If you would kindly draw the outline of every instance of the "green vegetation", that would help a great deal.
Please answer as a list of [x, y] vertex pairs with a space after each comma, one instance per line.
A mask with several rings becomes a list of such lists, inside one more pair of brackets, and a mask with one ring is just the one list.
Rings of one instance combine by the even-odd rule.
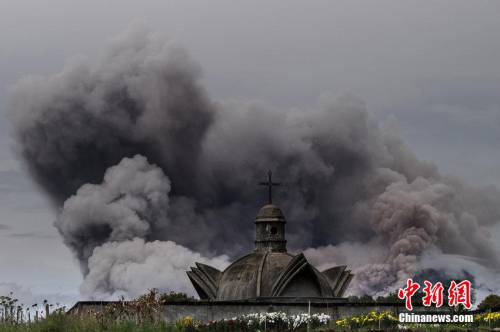
[[479, 304], [478, 310], [488, 311], [492, 311], [494, 312], [496, 311], [500, 311], [500, 296], [492, 294], [488, 296]]
[[196, 322], [190, 317], [185, 317], [173, 324], [168, 324], [161, 320], [151, 320], [148, 314], [140, 320], [136, 319], [120, 320], [116, 320], [114, 316], [94, 315], [76, 316], [72, 315], [68, 315], [62, 312], [57, 312], [50, 315], [45, 319], [30, 323], [14, 324], [0, 324], [0, 331], [5, 332], [98, 332], [107, 331], [111, 332], [213, 332], [219, 332], [241, 331], [254, 332], [267, 330], [268, 331], [305, 331], [309, 322], [312, 331], [324, 324], [320, 321], [321, 317], [313, 317], [309, 320], [302, 317], [295, 317], [292, 319], [284, 318], [274, 312], [273, 319], [262, 320], [258, 314], [227, 321], [212, 322], [205, 324], [200, 324]]
[[408, 323], [400, 324], [398, 318], [389, 312], [377, 312], [373, 311], [365, 315], [355, 316], [342, 319], [336, 321], [334, 331], [423, 331], [489, 331], [496, 328], [500, 328], [500, 312], [474, 314], [474, 323], [441, 324], [421, 323], [423, 324]]
[[378, 312], [372, 311], [366, 315], [354, 316], [347, 318], [342, 319], [335, 322], [336, 327], [341, 330], [347, 330], [345, 331], [356, 330], [362, 328], [381, 330], [381, 329], [388, 330], [397, 328], [398, 322], [398, 317], [395, 317], [392, 313], [388, 312]]
[[[284, 317], [280, 318], [278, 313], [268, 314], [267, 318], [275, 317], [264, 322], [257, 314], [252, 317], [242, 317], [238, 319], [200, 324], [196, 323], [190, 316], [186, 317], [173, 324], [167, 324], [162, 321], [150, 321], [146, 319], [140, 322], [135, 320], [115, 320], [111, 318], [106, 319], [102, 316], [97, 315], [75, 316], [66, 314], [61, 311], [50, 315], [45, 319], [30, 323], [16, 324], [0, 324], [0, 331], [5, 332], [117, 332], [230, 332], [243, 331], [247, 332], [268, 331], [284, 332], [289, 331], [307, 331], [306, 319], [294, 328], [289, 319]], [[354, 331], [398, 331], [398, 325], [396, 318], [388, 313], [377, 313], [373, 312], [363, 316], [357, 316], [324, 324], [317, 318], [310, 325], [310, 331], [315, 332]], [[458, 324], [448, 324], [444, 325], [432, 324], [407, 324], [400, 330], [411, 331], [486, 331], [490, 330], [487, 319], [491, 319], [500, 322], [500, 314], [485, 314], [472, 325]], [[499, 325], [493, 324], [491, 329]]]
[[117, 332], [145, 332], [168, 331], [166, 324], [162, 323], [153, 324], [149, 323], [145, 323], [138, 324], [131, 321], [101, 321], [95, 317], [84, 317], [86, 318], [72, 316], [59, 312], [58, 313], [52, 314], [46, 319], [41, 320], [37, 322], [20, 324], [6, 325], [5, 324], [0, 326], [0, 331], [4, 332], [88, 332], [98, 332], [102, 331]]
[[[282, 312], [249, 314], [227, 320], [204, 323], [196, 322], [192, 317], [187, 316], [174, 323], [167, 324], [163, 319], [162, 304], [169, 302], [184, 301], [196, 301], [184, 294], [175, 293], [159, 294], [155, 290], [132, 301], [121, 301], [108, 305], [102, 311], [67, 314], [64, 307], [52, 306], [45, 301], [39, 306], [35, 304], [26, 308], [18, 304], [12, 295], [0, 297], [0, 332], [141, 332], [233, 332], [242, 331], [246, 332], [269, 331], [283, 332], [288, 331], [330, 332], [337, 331], [488, 331], [500, 327], [500, 312], [494, 312], [498, 307], [499, 296], [494, 295], [488, 297], [481, 303], [480, 308], [487, 310], [474, 315], [474, 323], [464, 324], [400, 324], [397, 317], [389, 312], [371, 312], [365, 315], [354, 316], [332, 321], [330, 316], [322, 314], [309, 315], [305, 314], [289, 316]], [[371, 300], [365, 297], [365, 301]]]

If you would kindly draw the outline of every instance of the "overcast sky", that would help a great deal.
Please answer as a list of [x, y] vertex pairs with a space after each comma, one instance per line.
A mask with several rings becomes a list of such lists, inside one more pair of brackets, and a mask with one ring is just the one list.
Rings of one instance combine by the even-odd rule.
[[143, 21], [153, 31], [166, 35], [179, 42], [203, 68], [205, 85], [213, 99], [257, 99], [281, 107], [313, 107], [323, 93], [354, 94], [363, 100], [380, 121], [391, 119], [398, 121], [403, 136], [419, 157], [436, 163], [443, 173], [458, 176], [473, 184], [500, 186], [500, 1], [384, 1], [304, 1], [218, 1], [140, 1], [0, 0], [0, 292], [13, 282], [28, 288], [34, 293], [58, 293], [76, 297], [81, 279], [77, 264], [53, 227], [55, 213], [43, 196], [31, 183], [10, 149], [9, 123], [5, 114], [9, 86], [25, 75], [55, 73], [74, 56], [85, 56], [91, 61], [96, 60], [109, 40], [135, 20]]

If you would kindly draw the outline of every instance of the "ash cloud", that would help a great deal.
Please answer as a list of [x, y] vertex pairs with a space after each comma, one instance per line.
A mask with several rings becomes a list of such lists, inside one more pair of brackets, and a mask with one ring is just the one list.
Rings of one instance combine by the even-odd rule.
[[228, 264], [228, 257], [224, 255], [209, 259], [171, 241], [158, 241], [146, 242], [142, 239], [136, 238], [128, 241], [116, 242], [109, 242], [96, 249], [89, 261], [89, 273], [81, 286], [81, 294], [90, 299], [115, 298], [122, 295], [130, 297], [136, 297], [142, 295], [148, 289], [155, 288], [163, 292], [178, 291], [194, 296], [195, 292], [189, 280], [186, 276], [186, 271], [195, 262], [201, 262], [223, 270]]
[[132, 158], [124, 158], [118, 165], [110, 167], [105, 173], [103, 182], [97, 185], [93, 184], [84, 184], [74, 195], [67, 199], [55, 224], [65, 242], [76, 254], [81, 263], [83, 272], [88, 274], [87, 261], [92, 255], [95, 248], [109, 242], [130, 240], [137, 237], [145, 239], [154, 239], [154, 234], [159, 224], [166, 222], [166, 213], [169, 203], [168, 196], [170, 189], [170, 181], [158, 167], [149, 164], [145, 157], [138, 155]]
[[165, 42], [142, 27], [136, 24], [122, 35], [114, 39], [98, 66], [92, 67], [81, 60], [75, 60], [67, 64], [60, 73], [47, 77], [28, 77], [20, 81], [13, 90], [10, 105], [10, 115], [15, 128], [16, 149], [26, 163], [33, 178], [49, 195], [58, 206], [85, 184], [100, 182], [106, 169], [117, 164], [123, 158], [141, 154], [168, 171], [170, 176], [184, 178], [173, 190], [180, 193], [191, 186], [202, 139], [213, 118], [212, 107], [199, 83], [200, 69], [181, 48], [170, 42]]
[[[286, 212], [288, 244], [295, 250], [310, 248], [305, 252], [315, 263], [323, 266], [346, 263], [355, 267], [354, 292], [375, 294], [391, 289], [407, 276], [419, 272], [425, 255], [460, 255], [489, 261], [489, 272], [499, 268], [499, 253], [487, 232], [500, 221], [500, 192], [494, 187], [476, 188], [442, 175], [432, 163], [419, 160], [403, 141], [394, 122], [378, 123], [358, 98], [325, 96], [311, 109], [278, 109], [259, 101], [210, 101], [200, 83], [200, 69], [181, 48], [136, 26], [115, 40], [99, 64], [91, 66], [81, 62], [68, 65], [57, 75], [24, 79], [13, 89], [10, 110], [17, 150], [34, 179], [51, 198], [61, 214], [56, 224], [66, 244], [74, 250], [82, 265], [87, 293], [112, 293], [114, 289], [124, 290], [126, 283], [104, 283], [90, 276], [106, 276], [110, 274], [99, 262], [123, 254], [125, 267], [132, 243], [145, 252], [157, 252], [149, 247], [168, 247], [170, 242], [192, 252], [192, 259], [199, 251], [208, 259], [227, 253], [237, 256], [251, 249], [253, 241], [253, 218], [267, 196], [257, 184], [270, 168], [285, 184], [274, 198]], [[158, 262], [144, 254], [138, 265]], [[112, 274], [119, 280], [119, 271]]]

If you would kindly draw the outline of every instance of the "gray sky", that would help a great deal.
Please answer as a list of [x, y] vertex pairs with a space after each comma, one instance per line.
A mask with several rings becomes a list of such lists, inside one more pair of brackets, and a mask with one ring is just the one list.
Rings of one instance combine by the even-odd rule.
[[394, 117], [399, 124], [403, 136], [419, 157], [435, 162], [443, 173], [456, 175], [473, 184], [500, 186], [500, 36], [500, 1], [385, 1], [330, 1], [236, 1], [232, 0], [190, 1], [136, 1], [0, 0], [0, 283], [15, 282], [31, 289], [35, 293], [76, 294], [81, 279], [77, 265], [52, 225], [56, 215], [46, 200], [31, 183], [10, 150], [9, 124], [5, 115], [7, 88], [25, 75], [56, 73], [71, 57], [82, 55], [95, 61], [108, 41], [135, 20], [143, 21], [152, 30], [177, 40], [203, 68], [205, 85], [213, 99], [258, 99], [282, 107], [313, 107], [322, 93], [349, 93], [360, 97], [381, 121]]

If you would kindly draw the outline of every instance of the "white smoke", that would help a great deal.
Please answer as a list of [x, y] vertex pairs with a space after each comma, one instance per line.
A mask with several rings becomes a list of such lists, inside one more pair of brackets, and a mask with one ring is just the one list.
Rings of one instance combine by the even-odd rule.
[[82, 263], [82, 268], [87, 271], [86, 261], [92, 254], [94, 248], [106, 242], [131, 240], [136, 237], [145, 238], [150, 238], [154, 232], [156, 225], [167, 222], [166, 212], [169, 204], [168, 195], [170, 188], [170, 182], [161, 169], [148, 163], [145, 157], [138, 155], [132, 158], [124, 158], [118, 165], [111, 167], [106, 171], [102, 185], [88, 184], [82, 186], [75, 195], [69, 198], [64, 204], [59, 218], [55, 224], [67, 245], [74, 249]]
[[119, 296], [134, 297], [144, 294], [146, 290], [155, 288], [163, 292], [178, 291], [191, 295], [195, 295], [194, 290], [185, 272], [196, 262], [204, 263], [223, 270], [228, 264], [228, 256], [220, 256], [209, 259], [171, 241], [160, 241], [146, 242], [142, 239], [136, 238], [130, 241], [107, 243], [95, 249], [93, 254], [90, 258], [88, 266], [90, 271], [86, 276], [80, 289], [83, 296], [90, 299], [115, 298]]
[[156, 288], [162, 291], [181, 291], [194, 296], [194, 291], [186, 275], [186, 270], [196, 262], [203, 262], [218, 267], [226, 267], [228, 256], [221, 256], [210, 259], [190, 250], [171, 241], [150, 241], [154, 236], [155, 229], [161, 224], [168, 224], [168, 219], [170, 182], [159, 167], [149, 164], [145, 157], [138, 155], [132, 158], [124, 158], [119, 164], [108, 169], [101, 184], [86, 184], [64, 203], [62, 211], [56, 225], [68, 245], [76, 251], [85, 263], [81, 265], [85, 275], [80, 291], [85, 298], [112, 299], [122, 295], [128, 298], [139, 296], [149, 289]]

